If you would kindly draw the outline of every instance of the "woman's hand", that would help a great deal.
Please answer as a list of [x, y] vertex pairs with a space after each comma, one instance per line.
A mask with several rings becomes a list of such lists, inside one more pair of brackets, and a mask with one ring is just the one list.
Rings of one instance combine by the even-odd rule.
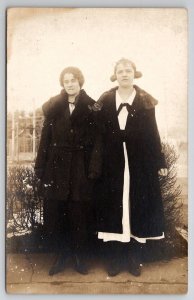
[[161, 168], [158, 172], [159, 175], [162, 176], [167, 176], [168, 171], [167, 168]]

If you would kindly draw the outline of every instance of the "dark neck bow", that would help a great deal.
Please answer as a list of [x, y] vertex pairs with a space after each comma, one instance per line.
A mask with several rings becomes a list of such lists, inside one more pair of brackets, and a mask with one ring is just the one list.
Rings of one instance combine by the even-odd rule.
[[117, 114], [118, 116], [123, 107], [126, 107], [128, 112], [131, 113], [133, 112], [132, 106], [128, 103], [121, 103], [118, 109]]

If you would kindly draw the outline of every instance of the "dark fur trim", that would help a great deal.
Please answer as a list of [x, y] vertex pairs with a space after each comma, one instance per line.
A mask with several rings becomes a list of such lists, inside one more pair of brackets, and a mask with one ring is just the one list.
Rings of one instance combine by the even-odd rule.
[[[135, 84], [134, 87], [137, 93], [137, 97], [138, 96], [141, 98], [143, 107], [146, 109], [151, 109], [155, 107], [158, 103], [158, 101], [145, 91], [137, 86]], [[111, 88], [110, 90], [103, 93], [97, 102], [98, 103], [102, 106], [104, 101], [106, 101], [107, 96], [111, 96], [118, 88], [118, 85], [117, 87]]]
[[144, 90], [135, 85], [134, 87], [136, 90], [136, 91], [142, 100], [142, 103], [145, 109], [151, 109], [155, 107], [158, 103], [158, 102], [159, 101], [154, 98], [148, 93]]
[[[43, 104], [42, 109], [45, 116], [45, 117], [49, 118], [53, 118], [54, 117], [63, 110], [64, 106], [68, 104], [68, 96], [64, 89], [63, 89], [60, 94], [54, 97], [50, 98], [50, 100], [49, 100]], [[78, 97], [82, 98], [87, 105], [93, 105], [95, 102], [92, 98], [88, 96], [84, 90], [82, 89], [80, 92]]]

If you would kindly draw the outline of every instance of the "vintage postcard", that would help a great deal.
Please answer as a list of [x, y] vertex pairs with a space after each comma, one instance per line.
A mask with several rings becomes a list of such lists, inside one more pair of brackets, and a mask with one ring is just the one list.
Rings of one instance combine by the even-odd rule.
[[6, 237], [6, 291], [10, 294], [186, 294], [188, 285], [188, 227], [187, 150], [188, 146], [187, 133], [188, 45], [187, 10], [181, 8], [19, 8], [7, 9], [7, 138]]

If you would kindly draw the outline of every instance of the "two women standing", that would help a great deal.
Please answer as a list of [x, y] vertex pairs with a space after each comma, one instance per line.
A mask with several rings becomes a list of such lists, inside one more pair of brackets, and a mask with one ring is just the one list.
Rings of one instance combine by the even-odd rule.
[[[158, 175], [166, 175], [167, 172], [155, 118], [155, 106], [157, 102], [154, 98], [134, 84], [133, 80], [141, 76], [134, 63], [126, 59], [121, 59], [116, 64], [111, 80], [118, 82], [118, 86], [103, 94], [96, 104], [81, 88], [83, 84], [83, 76], [77, 68], [65, 68], [60, 77], [60, 81], [64, 89], [61, 94], [53, 98], [43, 105], [45, 120], [38, 154], [36, 162], [36, 172], [46, 185], [45, 210], [45, 220], [52, 233], [61, 231], [61, 254], [50, 271], [51, 275], [63, 270], [68, 251], [67, 247], [70, 243], [75, 260], [76, 269], [83, 274], [88, 273], [83, 254], [86, 253], [88, 217], [88, 209], [90, 201], [95, 201], [95, 211], [97, 218], [97, 224], [98, 238], [104, 241], [111, 256], [107, 274], [114, 276], [120, 272], [120, 264], [116, 254], [121, 254], [123, 248], [127, 246], [129, 272], [136, 276], [140, 275], [140, 252], [141, 246], [148, 239], [159, 239], [164, 237], [164, 222], [162, 200], [160, 190]], [[98, 179], [93, 187], [93, 179]]]

